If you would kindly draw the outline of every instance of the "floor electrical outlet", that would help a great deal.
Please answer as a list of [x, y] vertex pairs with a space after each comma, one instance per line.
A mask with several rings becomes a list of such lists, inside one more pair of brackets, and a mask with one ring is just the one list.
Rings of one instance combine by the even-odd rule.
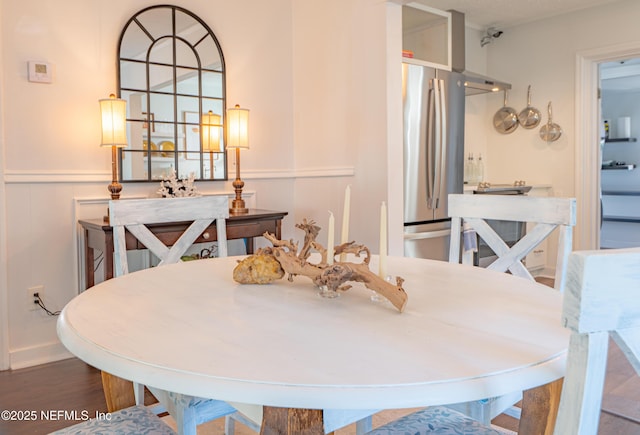
[[44, 295], [44, 288], [43, 284], [38, 286], [34, 286], [27, 289], [27, 297], [28, 309], [31, 311], [35, 311], [40, 310], [38, 303], [38, 296], [43, 299]]

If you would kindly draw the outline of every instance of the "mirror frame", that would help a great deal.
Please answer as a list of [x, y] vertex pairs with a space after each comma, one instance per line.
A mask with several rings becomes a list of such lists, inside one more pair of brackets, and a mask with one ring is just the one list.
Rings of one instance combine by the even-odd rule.
[[[141, 111], [143, 118], [131, 116], [129, 99], [125, 97], [127, 101], [127, 134], [129, 147], [117, 150], [120, 170], [119, 178], [120, 182], [157, 182], [169, 175], [171, 167], [175, 170], [177, 178], [187, 178], [190, 174], [181, 173], [180, 163], [187, 167], [187, 160], [191, 155], [193, 160], [199, 160], [199, 172], [193, 178], [198, 181], [228, 181], [225, 119], [226, 111], [226, 84], [224, 56], [218, 40], [209, 26], [195, 14], [179, 6], [167, 5], [157, 5], [145, 8], [137, 12], [127, 21], [120, 35], [117, 50], [117, 77], [118, 97], [123, 99], [123, 93], [136, 93], [146, 100], [146, 112]], [[202, 131], [202, 120], [207, 111], [203, 107], [204, 100], [221, 103], [219, 144], [220, 152], [212, 152], [203, 150]], [[123, 46], [128, 31], [135, 32], [143, 32], [149, 39], [143, 59], [123, 56], [123, 50], [127, 48]], [[160, 95], [173, 100], [173, 119], [159, 121], [153, 117], [151, 95]], [[137, 64], [144, 67], [146, 76], [138, 79], [145, 84], [145, 88], [123, 87], [123, 66]], [[171, 92], [154, 90], [150, 70], [154, 68], [172, 68], [173, 78], [162, 83], [165, 88], [171, 81], [172, 87]], [[189, 70], [198, 77], [197, 94], [180, 94], [179, 89], [178, 70], [182, 71]], [[191, 43], [177, 31], [177, 19], [183, 18], [182, 13], [195, 22], [187, 28], [190, 32], [198, 25], [203, 27], [196, 31], [205, 32], [195, 43]], [[155, 27], [151, 30], [150, 21], [143, 24], [145, 15], [162, 9], [166, 9], [171, 17], [171, 28], [166, 30]], [[183, 110], [184, 119], [180, 118], [178, 98], [193, 100], [196, 96], [198, 100], [198, 121], [188, 121]], [[171, 62], [150, 60], [152, 49], [161, 40], [169, 40], [172, 44]], [[170, 133], [162, 133], [164, 137], [173, 138], [173, 149], [152, 151], [154, 130], [158, 125]], [[203, 74], [220, 76], [220, 96], [203, 96]], [[176, 41], [191, 49], [197, 63], [196, 65], [182, 65], [177, 63], [178, 52], [176, 48]], [[141, 153], [145, 176], [135, 176], [132, 169], [125, 175], [123, 163], [130, 157], [129, 167], [133, 164], [134, 158], [140, 159]], [[187, 151], [187, 128], [190, 124], [197, 135], [197, 151]], [[141, 132], [143, 139], [140, 148], [132, 147], [132, 129], [134, 125]], [[203, 52], [205, 44], [198, 52], [198, 45], [204, 41], [208, 42], [210, 36], [218, 52]], [[219, 58], [219, 66], [201, 65], [202, 55], [207, 53], [217, 61]], [[168, 170], [159, 177], [152, 167], [162, 161], [169, 165]], [[205, 172], [205, 162], [209, 164], [209, 177]], [[132, 80], [128, 80], [127, 84], [131, 85]]]

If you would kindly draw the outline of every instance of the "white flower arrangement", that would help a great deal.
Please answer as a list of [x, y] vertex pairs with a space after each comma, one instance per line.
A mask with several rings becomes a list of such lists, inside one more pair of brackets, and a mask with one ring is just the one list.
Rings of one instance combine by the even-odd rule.
[[175, 171], [173, 168], [168, 177], [164, 177], [160, 183], [161, 188], [157, 192], [160, 196], [165, 198], [186, 197], [190, 197], [201, 196], [195, 185], [195, 177], [193, 173], [190, 173], [188, 179], [178, 179]]

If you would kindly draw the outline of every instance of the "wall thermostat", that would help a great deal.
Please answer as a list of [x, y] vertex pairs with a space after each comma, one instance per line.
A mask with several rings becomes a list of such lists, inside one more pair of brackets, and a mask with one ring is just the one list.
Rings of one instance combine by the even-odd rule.
[[45, 83], [52, 83], [52, 69], [51, 64], [46, 62], [34, 61], [28, 61], [28, 79], [30, 82]]

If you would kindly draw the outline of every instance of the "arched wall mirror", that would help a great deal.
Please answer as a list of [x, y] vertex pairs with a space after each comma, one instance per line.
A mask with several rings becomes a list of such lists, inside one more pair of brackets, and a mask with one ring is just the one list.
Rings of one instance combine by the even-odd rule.
[[127, 101], [127, 125], [128, 147], [120, 150], [120, 181], [156, 181], [168, 176], [173, 169], [179, 178], [188, 178], [192, 173], [196, 180], [227, 180], [227, 170], [224, 140], [225, 88], [225, 70], [223, 54], [218, 41], [212, 31], [199, 17], [180, 7], [163, 5], [149, 7], [135, 14], [127, 23], [121, 33], [118, 50], [118, 77], [119, 97]]

